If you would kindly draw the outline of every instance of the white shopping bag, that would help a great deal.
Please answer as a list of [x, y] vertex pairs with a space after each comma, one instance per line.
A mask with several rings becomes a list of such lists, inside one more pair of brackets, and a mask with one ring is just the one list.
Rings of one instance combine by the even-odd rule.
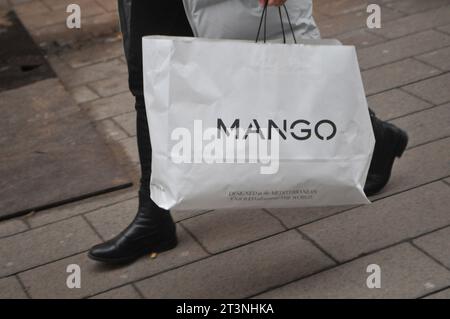
[[369, 203], [363, 190], [374, 146], [374, 137], [354, 46], [321, 45], [321, 40], [307, 44], [266, 44], [235, 40], [215, 40], [153, 36], [143, 38], [144, 78], [145, 98], [153, 153], [152, 160], [151, 196], [158, 206], [166, 209], [283, 208], [348, 205]]

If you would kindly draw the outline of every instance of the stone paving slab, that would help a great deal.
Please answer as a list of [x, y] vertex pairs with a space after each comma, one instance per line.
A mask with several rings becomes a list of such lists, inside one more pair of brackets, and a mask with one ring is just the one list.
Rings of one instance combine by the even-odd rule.
[[87, 102], [98, 99], [99, 97], [95, 92], [86, 86], [80, 86], [71, 89], [70, 92], [71, 95], [77, 103], [78, 104], [86, 103]]
[[[322, 37], [325, 38], [333, 38], [341, 34], [365, 27], [366, 25], [368, 15], [364, 9], [359, 11], [353, 12], [347, 14], [341, 15], [325, 20], [319, 25]], [[388, 8], [383, 8], [382, 18], [385, 22], [396, 19], [403, 16], [403, 14], [392, 10]]]
[[107, 35], [118, 31], [118, 19], [116, 9], [116, 4], [114, 0], [100, 0], [96, 1], [88, 0], [78, 0], [77, 3], [82, 8], [81, 29], [68, 29], [66, 25], [66, 19], [68, 15], [66, 8], [72, 1], [63, 0], [47, 3], [47, 1], [31, 0], [24, 3], [16, 3], [15, 8], [21, 19], [32, 35], [36, 42], [45, 45], [52, 42], [56, 42], [62, 44], [69, 42], [73, 43], [79, 40], [94, 38], [99, 35]]
[[57, 79], [50, 79], [1, 93], [0, 100], [0, 107], [3, 116], [0, 120], [0, 149], [2, 160], [0, 164], [0, 174], [2, 178], [0, 185], [0, 218], [5, 218], [73, 200], [127, 186], [130, 181], [124, 170], [117, 163], [112, 156], [113, 154], [102, 138], [97, 132], [91, 122], [73, 101]]
[[121, 74], [111, 78], [98, 81], [89, 84], [89, 87], [93, 89], [98, 95], [102, 97], [106, 97], [114, 95], [125, 92], [128, 92], [129, 88], [128, 81], [128, 74]]
[[444, 186], [442, 182], [436, 182], [376, 202], [371, 205], [357, 208], [299, 228], [339, 261], [345, 261], [396, 243], [408, 238], [412, 238], [450, 224], [450, 215], [447, 210], [450, 205], [450, 189]]
[[126, 189], [84, 200], [47, 210], [41, 211], [26, 217], [27, 223], [33, 228], [51, 223], [95, 210], [107, 206], [133, 198], [137, 199], [137, 190], [133, 188], [131, 189]]
[[50, 11], [52, 10], [43, 3], [44, 2], [38, 1], [30, 1], [21, 3], [15, 5], [14, 9], [17, 13], [17, 14], [21, 16], [25, 16], [33, 14], [40, 14], [45, 13]]
[[417, 57], [415, 58], [419, 60], [429, 64], [444, 71], [450, 71], [450, 47], [445, 47], [447, 48], [440, 49]]
[[130, 137], [119, 141], [119, 143], [122, 147], [122, 148], [125, 152], [129, 160], [130, 161], [136, 165], [140, 164], [139, 163], [139, 157], [138, 148], [137, 144], [136, 137]]
[[397, 119], [391, 122], [392, 123], [408, 132], [409, 138], [409, 142], [408, 146], [409, 148], [443, 138], [450, 136], [450, 103], [443, 105]]
[[450, 44], [450, 36], [446, 34], [432, 30], [428, 30], [423, 32], [410, 35], [399, 39], [393, 40], [367, 48], [362, 49], [358, 51], [358, 57], [361, 69], [363, 70], [390, 63], [444, 47], [449, 46]]
[[[402, 244], [336, 267], [261, 295], [257, 298], [294, 298], [299, 299], [322, 298], [353, 299], [366, 298], [370, 299], [387, 298], [417, 298], [446, 286], [450, 284], [450, 272], [413, 247], [409, 244]], [[381, 267], [381, 289], [371, 289], [367, 287], [366, 281], [370, 273], [366, 273], [367, 265], [376, 264]]]
[[360, 29], [341, 34], [336, 37], [340, 41], [345, 45], [354, 45], [357, 49], [361, 49], [366, 47], [370, 47], [375, 45], [387, 41], [383, 37], [370, 33], [364, 29]]
[[314, 9], [318, 12], [325, 15], [330, 16], [336, 16], [350, 13], [358, 11], [365, 11], [369, 3], [374, 3], [374, 1], [360, 0], [336, 0], [332, 1], [326, 0], [315, 0], [313, 4], [314, 4]]
[[434, 76], [438, 75], [441, 71], [416, 60], [408, 59], [385, 65], [368, 70], [362, 72], [362, 75], [366, 93], [367, 95], [371, 95], [402, 86]]
[[321, 13], [317, 11], [317, 6], [314, 6], [313, 9], [313, 13], [316, 24], [319, 24], [317, 25], [324, 23], [328, 20], [330, 19], [330, 17], [322, 14]]
[[[178, 229], [179, 238], [180, 242], [176, 249], [160, 254], [156, 259], [152, 259], [146, 256], [133, 264], [128, 266], [116, 267], [109, 267], [96, 263], [88, 258], [86, 253], [84, 253], [36, 268], [29, 271], [23, 272], [19, 275], [28, 292], [32, 298], [80, 298], [92, 296], [113, 288], [124, 285], [131, 282], [189, 263], [207, 256], [198, 244], [182, 229]], [[66, 285], [66, 277], [67, 279], [66, 267], [70, 264], [78, 264], [81, 269], [82, 280], [80, 289], [68, 289]]]
[[119, 32], [119, 25], [117, 19], [117, 12], [109, 12], [88, 16], [81, 16], [81, 22], [82, 28], [78, 29], [68, 29], [65, 22], [54, 24], [44, 27], [32, 30], [31, 34], [36, 42], [42, 47], [47, 47], [55, 43], [60, 46], [64, 46], [68, 43], [74, 43], [84, 41], [89, 41], [96, 38], [110, 35]]
[[77, 50], [72, 50], [65, 52], [59, 56], [63, 61], [73, 68], [78, 68], [100, 63], [106, 62], [115, 58], [120, 57], [124, 55], [123, 46], [121, 39], [117, 37], [110, 37], [101, 42], [91, 45], [81, 48]]
[[262, 210], [217, 210], [181, 222], [201, 243], [210, 253], [217, 253], [281, 232], [285, 230], [278, 220], [271, 216], [266, 212]]
[[[371, 68], [363, 74], [370, 105], [382, 119], [390, 120], [409, 130], [411, 137], [410, 148], [395, 165], [391, 182], [383, 192], [373, 198], [377, 202], [372, 206], [353, 208], [348, 207], [283, 210], [260, 211], [252, 216], [249, 211], [229, 220], [224, 212], [201, 211], [173, 212], [174, 220], [183, 222], [179, 226], [180, 246], [151, 260], [147, 257], [128, 267], [108, 269], [94, 263], [83, 253], [34, 268], [19, 274], [33, 298], [57, 297], [70, 298], [90, 297], [99, 298], [182, 297], [247, 297], [309, 275], [313, 275], [273, 291], [273, 298], [285, 294], [289, 297], [417, 298], [426, 295], [444, 298], [448, 292], [448, 272], [436, 260], [444, 263], [448, 234], [437, 226], [447, 221], [443, 210], [447, 204], [450, 174], [448, 126], [447, 85], [450, 81], [443, 72], [448, 71], [450, 20], [448, 0], [315, 0], [315, 15], [325, 37], [336, 37], [346, 44], [356, 45], [364, 69]], [[134, 101], [127, 91], [126, 68], [120, 40], [112, 32], [106, 41], [51, 56], [52, 65], [74, 97], [95, 121], [96, 127], [111, 143], [124, 149], [131, 161], [137, 164]], [[137, 208], [136, 191], [126, 195], [84, 202], [38, 213], [24, 220], [33, 228], [82, 214], [103, 238], [110, 238], [122, 230], [134, 216]], [[104, 12], [83, 19], [83, 35], [68, 35], [63, 24], [58, 23], [33, 30], [33, 36], [39, 41], [66, 41], [89, 35], [104, 31], [115, 32], [112, 22], [117, 23], [116, 0], [96, 0], [94, 4]], [[372, 251], [426, 233], [414, 240], [414, 245], [401, 244], [332, 268], [335, 263], [306, 238], [293, 230], [232, 249], [237, 246], [284, 230], [276, 218], [288, 229], [314, 227], [322, 224], [328, 232], [325, 249], [333, 255], [335, 246], [347, 246], [338, 255], [342, 258]], [[63, 9], [69, 0], [31, 0], [28, 10], [24, 5], [20, 16]], [[366, 3], [378, 3], [382, 5], [383, 30], [365, 29]], [[383, 289], [368, 290], [365, 285], [367, 263], [382, 263]], [[71, 262], [82, 266], [82, 289], [77, 291], [67, 289], [65, 267]], [[7, 236], [27, 230], [24, 221], [8, 225], [0, 223], [0, 238], [3, 231]], [[0, 278], [0, 286], [9, 285], [20, 294], [23, 290], [15, 277]], [[354, 217], [354, 225], [338, 224], [348, 214]], [[216, 255], [209, 257], [196, 240]], [[120, 72], [108, 73], [109, 66], [113, 66]], [[195, 234], [195, 241], [186, 230]]]
[[416, 245], [428, 253], [441, 262], [445, 266], [450, 269], [450, 227], [448, 227], [437, 231], [421, 237], [414, 240], [414, 244]]
[[127, 92], [116, 95], [100, 99], [81, 105], [82, 109], [86, 111], [92, 119], [96, 120], [100, 120], [112, 117], [129, 112], [134, 112], [134, 99], [130, 92]]
[[115, 289], [109, 291], [92, 297], [92, 299], [141, 299], [141, 297], [135, 288], [131, 285], [127, 285], [122, 287]]
[[11, 237], [0, 239], [0, 277], [7, 276], [12, 274], [75, 254], [87, 249], [94, 244], [98, 243], [100, 239], [89, 226], [81, 217], [74, 217], [74, 218], [39, 228], [34, 229]]
[[173, 218], [175, 222], [177, 222], [194, 217], [206, 213], [213, 211], [211, 210], [187, 210], [183, 211], [171, 211], [172, 217]]
[[104, 136], [108, 144], [114, 141], [119, 141], [128, 137], [127, 133], [118, 125], [112, 120], [110, 119], [104, 119], [106, 120], [97, 121], [96, 123], [96, 127], [99, 132]]
[[26, 223], [19, 219], [14, 219], [12, 220], [8, 220], [1, 222], [0, 223], [0, 238], [3, 237], [9, 236], [17, 233], [25, 231], [29, 229], [28, 225]]
[[102, 237], [107, 240], [112, 238], [123, 230], [132, 220], [136, 214], [138, 207], [138, 198], [133, 198], [128, 200], [123, 201], [116, 204], [99, 209], [90, 213], [86, 214], [86, 218]]
[[434, 294], [432, 294], [426, 297], [425, 299], [450, 299], [450, 289], [446, 289], [444, 290]]
[[[69, 0], [41, 0], [44, 4], [52, 10], [55, 11], [65, 10], [67, 6], [67, 5], [73, 3]], [[82, 0], [79, 2], [80, 6], [84, 7], [85, 4], [91, 3], [91, 2], [96, 4], [97, 5], [96, 1], [88, 0]]]
[[126, 131], [129, 136], [136, 136], [136, 112], [130, 112], [117, 116], [112, 119], [117, 123]]
[[347, 206], [341, 206], [339, 207], [309, 208], [287, 209], [268, 209], [268, 211], [282, 221], [283, 225], [290, 229], [306, 224], [310, 223], [315, 221], [335, 214], [352, 208], [353, 207]]
[[[73, 71], [73, 69], [66, 64], [60, 57], [54, 54], [49, 54], [51, 55], [46, 56], [47, 59], [52, 68], [55, 72], [57, 76], [61, 81], [61, 82], [65, 83], [70, 76]], [[119, 59], [119, 62], [124, 62]], [[70, 89], [72, 89], [76, 87], [75, 85], [74, 87]]]
[[59, 58], [55, 57], [48, 59], [55, 70], [58, 76], [67, 87], [76, 87], [91, 82], [114, 77], [125, 74], [128, 71], [125, 63], [119, 59], [110, 60], [106, 62], [99, 63], [80, 68], [73, 69], [66, 65], [61, 63], [57, 65]]
[[28, 298], [16, 277], [12, 276], [14, 277], [9, 277], [1, 279], [0, 280], [0, 299], [28, 299]]
[[400, 37], [414, 33], [444, 25], [450, 23], [450, 6], [446, 6], [435, 10], [427, 11], [408, 16], [388, 22], [383, 22], [381, 29], [373, 30], [369, 31], [381, 36], [386, 37], [391, 39]]
[[137, 283], [136, 286], [146, 298], [242, 298], [250, 296], [272, 287], [283, 284], [326, 268], [334, 264], [331, 260], [309, 242], [302, 238], [299, 233], [293, 230], [208, 258], [175, 270], [170, 271]]
[[[28, 30], [34, 30], [57, 24], [60, 24], [66, 26], [66, 20], [68, 15], [66, 11], [67, 4], [62, 4], [57, 8], [51, 8], [54, 10], [42, 12], [38, 14], [32, 14], [31, 10], [23, 7], [18, 13], [22, 13], [27, 16], [26, 19], [21, 19], [24, 24]], [[83, 16], [88, 16], [97, 15], [105, 12], [103, 8], [94, 1], [84, 0], [77, 0], [79, 5], [83, 8]]]
[[433, 105], [413, 96], [399, 89], [394, 89], [379, 94], [373, 95], [368, 98], [368, 104], [370, 108], [372, 108], [379, 118], [383, 120], [391, 120], [391, 119], [407, 115], [411, 113], [423, 110], [428, 108]]
[[13, 11], [4, 11], [0, 10], [0, 18], [1, 24], [0, 41], [1, 45], [0, 50], [0, 92], [14, 89], [40, 81], [56, 77], [42, 53], [39, 47], [34, 42]]
[[442, 32], [446, 32], [444, 33], [450, 34], [450, 24], [448, 24], [448, 25], [440, 27], [439, 27], [436, 29]]
[[[4, 116], [0, 119], [0, 128], [2, 135], [0, 142], [2, 147], [1, 151], [4, 157], [9, 156], [25, 151], [29, 151], [42, 141], [49, 142], [55, 139], [55, 132], [50, 133], [46, 126], [52, 125], [54, 126], [62, 122], [67, 121], [67, 118], [78, 115], [79, 109], [69, 96], [57, 79], [49, 79], [44, 81], [40, 81], [17, 89], [4, 92], [1, 93], [0, 106]], [[18, 109], [12, 109], [9, 105], [16, 105]], [[36, 137], [36, 133], [42, 133]]]
[[405, 87], [404, 90], [413, 94], [421, 98], [431, 102], [437, 105], [445, 103], [450, 101], [450, 90], [448, 89], [450, 82], [450, 72], [442, 75], [425, 80]]
[[427, 1], [419, 0], [398, 0], [396, 1], [391, 1], [385, 5], [387, 7], [407, 14], [411, 14], [428, 10], [441, 7], [448, 5], [448, 0], [425, 0]]
[[117, 10], [117, 1], [113, 0], [95, 0], [106, 10], [112, 12], [116, 12]]

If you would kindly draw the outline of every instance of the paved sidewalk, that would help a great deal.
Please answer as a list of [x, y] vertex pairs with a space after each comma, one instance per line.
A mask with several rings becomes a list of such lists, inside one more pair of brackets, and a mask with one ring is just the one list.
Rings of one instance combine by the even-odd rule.
[[[128, 224], [137, 210], [136, 189], [117, 192], [0, 223], [0, 298], [166, 298], [170, 297], [213, 298], [450, 298], [450, 0], [314, 0], [316, 16], [324, 38], [338, 38], [346, 44], [356, 44], [369, 103], [379, 116], [407, 130], [410, 136], [410, 144], [402, 158], [396, 162], [391, 182], [383, 193], [373, 198], [374, 204], [365, 207], [285, 210], [175, 212], [180, 242], [178, 247], [153, 259], [146, 257], [127, 267], [111, 268], [98, 265], [87, 258], [86, 251], [94, 244], [111, 238]], [[127, 72], [117, 26], [115, 1], [101, 0], [86, 2], [89, 35], [78, 37], [64, 29], [65, 5], [70, 1], [54, 0], [9, 1], [37, 42], [49, 51], [48, 59], [66, 88], [105, 136], [123, 163], [136, 174], [138, 167], [133, 99], [127, 89]], [[382, 30], [370, 30], [365, 27], [367, 3], [379, 3], [382, 7]], [[82, 268], [82, 289], [68, 289], [66, 266], [77, 263]], [[366, 288], [367, 268], [371, 264], [380, 265], [382, 273], [382, 286], [379, 290]], [[95, 21], [107, 21], [97, 27]]]

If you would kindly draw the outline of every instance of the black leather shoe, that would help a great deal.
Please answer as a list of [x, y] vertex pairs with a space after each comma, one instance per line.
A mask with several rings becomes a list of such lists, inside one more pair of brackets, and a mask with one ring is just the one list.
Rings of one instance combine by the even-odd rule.
[[169, 212], [158, 207], [150, 198], [140, 194], [140, 202], [138, 211], [136, 217], [127, 228], [114, 238], [104, 243], [95, 246], [90, 249], [88, 256], [94, 260], [110, 264], [125, 264], [134, 261], [140, 257], [147, 254], [166, 251], [174, 248], [177, 244], [176, 227]]
[[371, 196], [376, 194], [384, 188], [390, 179], [392, 169], [395, 159], [401, 157], [407, 146], [408, 142], [408, 137], [407, 133], [394, 125], [380, 120], [375, 115], [371, 110], [371, 118], [376, 142], [374, 152], [364, 190], [367, 196]]

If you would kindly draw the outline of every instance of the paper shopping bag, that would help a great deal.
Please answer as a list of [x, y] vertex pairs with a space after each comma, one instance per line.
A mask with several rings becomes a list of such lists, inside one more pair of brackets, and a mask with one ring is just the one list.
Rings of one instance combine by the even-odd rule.
[[161, 207], [166, 209], [285, 208], [364, 204], [368, 202], [363, 190], [374, 146], [374, 137], [354, 46], [310, 44], [266, 44], [235, 40], [215, 40], [153, 36], [143, 38], [144, 76], [145, 99], [153, 153], [152, 160], [151, 197]]

